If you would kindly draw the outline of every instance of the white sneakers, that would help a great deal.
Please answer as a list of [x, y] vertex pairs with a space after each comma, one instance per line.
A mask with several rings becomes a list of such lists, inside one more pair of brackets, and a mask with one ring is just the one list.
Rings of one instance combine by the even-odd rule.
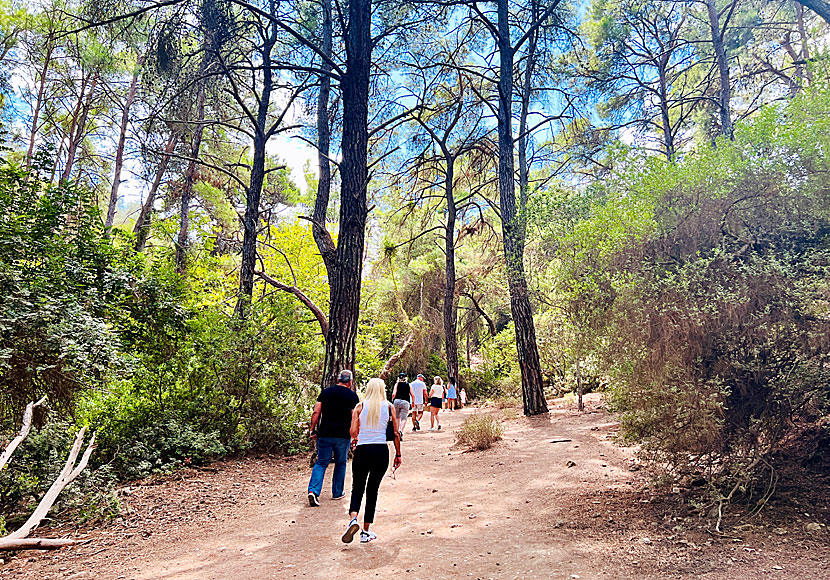
[[[347, 528], [341, 539], [343, 543], [350, 543], [353, 541], [354, 537], [360, 528], [357, 518], [352, 518], [349, 523]], [[360, 530], [360, 543], [367, 543], [377, 539], [376, 533], [369, 531]]]
[[[357, 518], [352, 518], [348, 525], [347, 529], [341, 538], [343, 543], [351, 543], [355, 535], [358, 531], [360, 527]], [[362, 540], [362, 533], [361, 535], [361, 542]]]

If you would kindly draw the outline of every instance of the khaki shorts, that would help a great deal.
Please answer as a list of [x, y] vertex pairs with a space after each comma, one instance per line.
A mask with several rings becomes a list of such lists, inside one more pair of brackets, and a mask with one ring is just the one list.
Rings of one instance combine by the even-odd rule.
[[424, 405], [422, 404], [414, 404], [413, 403], [412, 408], [415, 411], [422, 412], [424, 409]]

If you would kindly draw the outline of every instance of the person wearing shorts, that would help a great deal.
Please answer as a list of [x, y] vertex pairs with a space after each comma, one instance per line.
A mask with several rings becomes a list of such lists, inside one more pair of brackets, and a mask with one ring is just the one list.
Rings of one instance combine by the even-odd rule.
[[454, 377], [448, 377], [448, 384], [446, 396], [449, 410], [454, 412], [457, 398], [457, 391]]
[[424, 413], [424, 404], [428, 396], [427, 387], [424, 381], [424, 374], [418, 374], [416, 380], [411, 383], [410, 385], [412, 393], [412, 421], [413, 425], [412, 432], [420, 430], [420, 420]]
[[435, 431], [436, 429], [435, 425], [437, 424], [437, 431], [441, 429], [440, 421], [438, 418], [438, 413], [441, 408], [443, 399], [445, 392], [441, 377], [435, 375], [434, 379], [434, 383], [430, 391], [430, 427], [429, 431]]
[[413, 396], [411, 385], [406, 380], [406, 373], [399, 373], [398, 382], [394, 385], [393, 404], [396, 415], [398, 417], [399, 431], [401, 442], [403, 439], [403, 431], [408, 417]]

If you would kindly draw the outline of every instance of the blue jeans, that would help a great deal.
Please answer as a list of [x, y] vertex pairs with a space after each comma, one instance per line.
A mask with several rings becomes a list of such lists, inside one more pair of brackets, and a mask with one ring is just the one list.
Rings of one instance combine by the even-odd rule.
[[317, 441], [317, 459], [314, 465], [308, 487], [308, 491], [320, 495], [322, 490], [325, 473], [333, 457], [335, 464], [332, 482], [332, 493], [334, 498], [344, 495], [344, 487], [347, 464], [348, 451], [350, 444], [350, 438], [319, 437]]

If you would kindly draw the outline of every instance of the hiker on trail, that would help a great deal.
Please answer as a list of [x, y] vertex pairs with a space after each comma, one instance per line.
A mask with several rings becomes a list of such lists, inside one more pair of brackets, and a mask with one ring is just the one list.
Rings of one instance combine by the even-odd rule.
[[466, 405], [467, 403], [467, 398], [466, 391], [464, 387], [462, 387], [459, 393], [459, 399], [462, 410]]
[[424, 413], [424, 403], [428, 396], [427, 387], [424, 381], [424, 374], [418, 374], [416, 380], [411, 383], [412, 397], [412, 414], [413, 432], [420, 429], [420, 420]]
[[448, 408], [450, 411], [454, 411], [457, 398], [457, 391], [454, 377], [449, 377], [448, 380], [447, 394], [446, 395], [448, 403]]
[[338, 383], [323, 390], [315, 403], [311, 420], [309, 437], [316, 441], [317, 459], [313, 467], [308, 487], [308, 499], [310, 507], [320, 506], [319, 497], [321, 493], [326, 470], [334, 455], [335, 464], [332, 482], [332, 499], [338, 500], [345, 497], [344, 487], [350, 438], [351, 415], [354, 408], [359, 402], [358, 396], [351, 388], [353, 376], [350, 370], [341, 370]]
[[400, 430], [400, 438], [403, 442], [403, 431], [409, 414], [411, 402], [414, 395], [411, 386], [406, 380], [406, 373], [401, 372], [399, 376], [394, 388], [393, 401], [394, 411], [397, 416]]
[[440, 411], [445, 391], [441, 377], [435, 375], [434, 379], [434, 383], [430, 391], [430, 427], [429, 431], [435, 431], [435, 425], [437, 422], [437, 430], [441, 430], [440, 420], [438, 418], [438, 412]]
[[357, 518], [364, 494], [366, 495], [363, 529], [360, 533], [361, 544], [371, 542], [377, 537], [369, 528], [374, 519], [379, 488], [389, 464], [389, 452], [387, 442], [387, 424], [391, 421], [393, 425], [395, 453], [393, 468], [397, 469], [401, 464], [400, 427], [393, 406], [386, 400], [384, 380], [378, 378], [374, 378], [369, 381], [363, 401], [356, 406], [353, 412], [350, 431], [354, 453], [352, 465], [353, 481], [349, 511], [350, 520], [342, 539], [343, 543], [350, 543], [360, 528]]

